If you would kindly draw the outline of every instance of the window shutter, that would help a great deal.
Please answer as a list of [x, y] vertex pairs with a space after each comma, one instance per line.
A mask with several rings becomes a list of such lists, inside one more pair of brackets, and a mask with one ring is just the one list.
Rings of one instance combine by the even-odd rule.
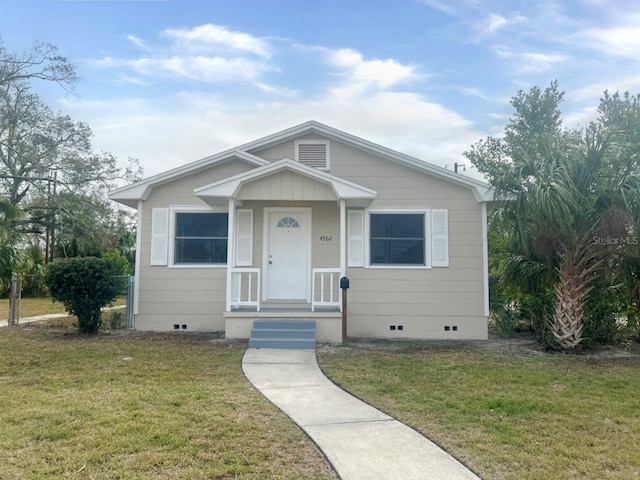
[[445, 209], [435, 209], [431, 211], [431, 235], [432, 267], [449, 267], [448, 236], [448, 211]]
[[152, 208], [152, 215], [151, 238], [150, 261], [150, 265], [167, 265], [168, 247], [169, 213], [169, 209], [165, 208]]
[[253, 210], [245, 209], [236, 211], [237, 220], [236, 249], [236, 266], [252, 266], [253, 262], [252, 260], [253, 242], [252, 233], [253, 235]]
[[328, 141], [300, 141], [296, 143], [296, 160], [300, 163], [310, 167], [321, 169], [329, 169], [329, 145]]
[[350, 210], [348, 213], [348, 267], [364, 267], [364, 212], [360, 210]]

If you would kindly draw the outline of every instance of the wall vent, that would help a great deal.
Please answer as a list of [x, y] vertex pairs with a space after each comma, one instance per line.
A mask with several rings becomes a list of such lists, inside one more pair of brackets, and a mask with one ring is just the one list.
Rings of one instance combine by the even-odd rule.
[[329, 170], [329, 142], [321, 140], [302, 140], [296, 142], [296, 159], [298, 162], [307, 166], [323, 170]]

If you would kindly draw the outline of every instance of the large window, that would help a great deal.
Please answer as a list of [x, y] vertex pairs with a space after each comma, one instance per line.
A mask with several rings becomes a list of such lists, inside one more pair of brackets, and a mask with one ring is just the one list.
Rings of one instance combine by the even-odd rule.
[[416, 213], [399, 214], [393, 213], [371, 213], [370, 218], [370, 265], [408, 265], [425, 266], [425, 215]]
[[225, 264], [227, 260], [228, 222], [228, 213], [175, 212], [175, 241], [174, 264]]

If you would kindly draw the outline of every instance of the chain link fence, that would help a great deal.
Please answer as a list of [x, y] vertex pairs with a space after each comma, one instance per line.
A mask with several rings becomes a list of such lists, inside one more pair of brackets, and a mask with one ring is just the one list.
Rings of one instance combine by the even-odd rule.
[[[77, 319], [65, 311], [64, 305], [53, 300], [47, 291], [43, 275], [20, 275], [13, 273], [11, 279], [10, 292], [8, 301], [0, 299], [0, 305], [4, 306], [0, 312], [0, 326], [5, 325], [12, 326], [20, 324], [35, 322], [48, 322], [53, 323], [67, 319]], [[122, 328], [134, 329], [133, 313], [134, 276], [121, 276], [116, 278], [122, 279], [122, 290], [111, 306], [103, 308], [102, 319], [103, 328], [117, 329]]]

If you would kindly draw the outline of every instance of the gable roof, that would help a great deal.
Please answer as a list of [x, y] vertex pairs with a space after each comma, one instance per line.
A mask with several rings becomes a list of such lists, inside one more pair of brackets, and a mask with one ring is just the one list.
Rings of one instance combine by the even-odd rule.
[[243, 185], [284, 171], [288, 171], [308, 177], [316, 181], [329, 185], [338, 199], [346, 200], [348, 206], [368, 206], [376, 197], [376, 191], [311, 167], [302, 164], [290, 159], [286, 158], [237, 175], [194, 189], [194, 194], [211, 205], [226, 205], [229, 198], [236, 198]]
[[267, 165], [271, 163], [251, 153], [263, 148], [276, 145], [304, 135], [315, 133], [387, 159], [395, 163], [406, 166], [452, 183], [472, 190], [478, 202], [485, 202], [493, 200], [493, 192], [488, 184], [476, 179], [461, 175], [411, 156], [396, 151], [315, 121], [309, 121], [301, 124], [242, 145], [173, 169], [110, 192], [108, 198], [133, 207], [137, 207], [137, 201], [146, 199], [153, 188], [231, 160], [238, 159], [257, 167]]

